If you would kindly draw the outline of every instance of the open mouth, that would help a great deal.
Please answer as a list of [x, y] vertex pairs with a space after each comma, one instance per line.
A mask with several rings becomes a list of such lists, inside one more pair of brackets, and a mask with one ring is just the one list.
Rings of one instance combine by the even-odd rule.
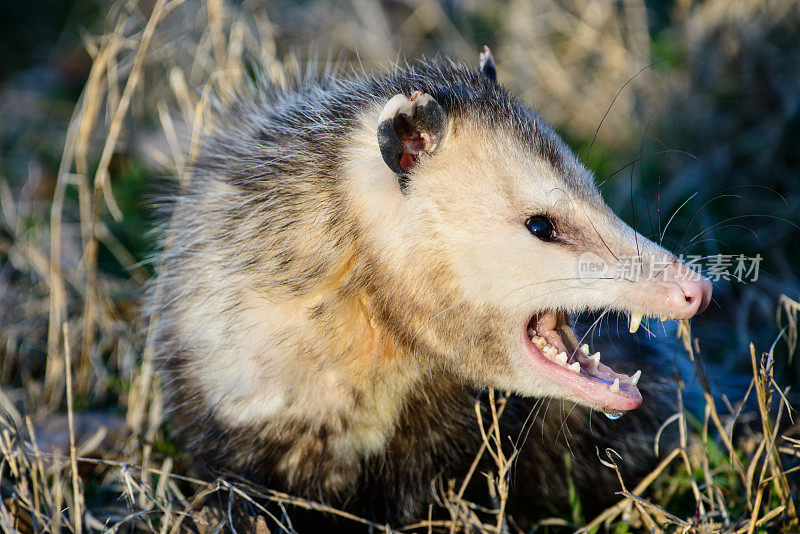
[[637, 408], [643, 401], [637, 386], [642, 371], [637, 371], [632, 375], [621, 374], [601, 362], [601, 352], [591, 352], [587, 344], [580, 344], [571, 327], [569, 317], [565, 314], [557, 312], [545, 312], [533, 316], [528, 323], [523, 336], [527, 354], [531, 363], [571, 391], [570, 398], [599, 409], [612, 416]]

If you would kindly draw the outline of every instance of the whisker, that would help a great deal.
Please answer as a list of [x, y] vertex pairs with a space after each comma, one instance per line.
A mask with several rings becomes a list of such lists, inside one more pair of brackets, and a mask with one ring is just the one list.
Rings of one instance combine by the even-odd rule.
[[696, 196], [698, 195], [698, 192], [695, 192], [685, 201], [677, 208], [668, 221], [663, 230], [660, 237], [659, 244], [663, 243], [664, 236], [669, 226], [674, 219], [674, 218], [681, 209]]
[[644, 198], [647, 211], [651, 236], [654, 232], [653, 223], [650, 210], [644, 174], [644, 148], [647, 132], [654, 117], [655, 113], [651, 113], [645, 128], [640, 145], [639, 157], [640, 161], [640, 173], [642, 188], [642, 194]]
[[750, 200], [745, 197], [741, 195], [725, 194], [719, 194], [710, 199], [697, 208], [693, 214], [689, 221], [685, 226], [684, 234], [679, 243], [679, 247], [682, 247], [684, 241], [688, 233], [689, 229], [697, 216], [702, 210], [713, 202], [720, 199], [725, 198], [738, 198], [749, 202]]
[[664, 60], [658, 60], [641, 68], [637, 73], [627, 80], [617, 92], [609, 105], [595, 131], [587, 153], [586, 160], [588, 159], [601, 127], [617, 99], [625, 88], [644, 71], [651, 68]]

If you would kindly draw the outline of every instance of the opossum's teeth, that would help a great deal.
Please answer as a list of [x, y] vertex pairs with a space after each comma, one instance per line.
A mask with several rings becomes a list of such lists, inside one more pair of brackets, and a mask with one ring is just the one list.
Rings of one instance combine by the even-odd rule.
[[589, 368], [597, 369], [600, 365], [600, 352], [597, 352], [591, 355], [586, 355], [582, 352], [577, 355], [578, 361]]
[[630, 315], [629, 332], [634, 334], [638, 329], [640, 325], [641, 321], [644, 315], [640, 313], [633, 313]]
[[619, 392], [620, 388], [620, 382], [619, 378], [615, 378], [613, 383], [610, 387], [610, 392], [615, 393]]
[[634, 389], [639, 379], [640, 374], [630, 377], [616, 372], [611, 368], [601, 362], [601, 356], [600, 351], [590, 355], [590, 345], [580, 343], [569, 324], [569, 318], [560, 314], [546, 313], [534, 317], [526, 328], [526, 332], [531, 342], [547, 359], [581, 378], [586, 379], [603, 384], [615, 393]]
[[581, 371], [581, 364], [577, 361], [570, 363], [567, 355], [565, 351], [563, 351], [556, 353], [556, 348], [549, 344], [544, 346], [543, 353], [547, 356], [554, 359], [559, 365], [579, 375]]
[[[576, 337], [569, 324], [569, 318], [563, 314], [547, 312], [535, 316], [531, 319], [525, 330], [535, 353], [561, 368], [563, 373], [550, 366], [544, 368], [555, 378], [572, 388], [595, 404], [599, 409], [617, 416], [627, 410], [635, 408], [641, 401], [641, 396], [637, 388], [641, 375], [640, 370], [630, 376], [615, 371], [610, 367], [601, 362], [601, 352], [590, 353], [589, 344], [582, 344]], [[644, 317], [640, 314], [633, 314], [632, 319], [636, 327]], [[624, 406], [630, 407], [618, 409]]]
[[633, 386], [633, 387], [637, 386], [639, 380], [641, 376], [641, 370], [637, 370], [633, 375], [622, 380], [621, 383], [626, 385]]

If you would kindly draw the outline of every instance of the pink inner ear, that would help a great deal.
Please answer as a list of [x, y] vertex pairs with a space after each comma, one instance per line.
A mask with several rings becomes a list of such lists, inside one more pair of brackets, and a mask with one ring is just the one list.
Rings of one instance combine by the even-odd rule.
[[418, 159], [418, 154], [424, 151], [427, 146], [427, 140], [417, 132], [410, 132], [403, 135], [401, 140], [404, 150], [400, 160], [400, 165], [403, 170], [407, 171], [414, 167]]

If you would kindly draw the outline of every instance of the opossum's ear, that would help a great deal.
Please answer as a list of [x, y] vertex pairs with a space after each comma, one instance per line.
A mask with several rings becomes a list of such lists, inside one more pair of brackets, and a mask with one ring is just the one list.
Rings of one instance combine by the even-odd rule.
[[427, 93], [417, 91], [410, 98], [398, 93], [388, 101], [380, 114], [377, 135], [382, 157], [391, 170], [397, 174], [401, 189], [405, 191], [408, 180], [407, 174], [416, 164], [421, 153], [431, 154], [437, 149], [445, 130], [445, 113], [440, 104]]
[[494, 59], [490, 50], [489, 47], [484, 45], [483, 50], [480, 54], [479, 72], [489, 80], [496, 83], [497, 79], [497, 73]]

